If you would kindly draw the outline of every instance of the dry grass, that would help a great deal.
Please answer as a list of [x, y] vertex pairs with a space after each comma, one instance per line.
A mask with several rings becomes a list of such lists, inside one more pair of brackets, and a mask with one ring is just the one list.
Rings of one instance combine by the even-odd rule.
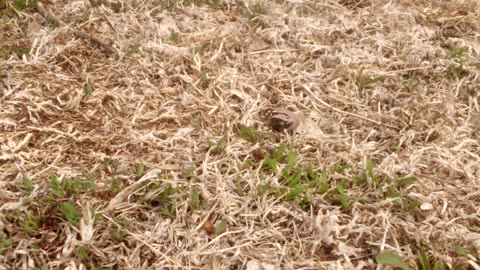
[[[44, 5], [68, 25], [55, 28], [31, 7], [8, 14], [4, 9], [22, 1], [1, 1], [0, 65], [0, 269], [263, 269], [302, 269], [376, 269], [375, 256], [383, 250], [394, 250], [413, 263], [422, 249], [433, 259], [461, 265], [462, 269], [479, 269], [480, 235], [480, 145], [479, 141], [480, 45], [480, 6], [476, 0], [440, 1], [321, 0], [317, 1], [210, 1], [199, 6], [165, 0], [119, 1], [50, 1]], [[269, 151], [278, 149], [282, 143], [296, 150], [297, 162], [291, 169], [304, 172], [309, 165], [315, 172], [328, 171], [328, 192], [306, 191], [312, 199], [298, 196], [289, 201], [284, 176], [289, 166], [281, 163], [276, 173], [261, 166]], [[290, 109], [303, 117], [295, 133], [269, 133], [262, 114], [269, 108]], [[110, 55], [89, 40], [76, 38], [71, 29], [78, 29], [112, 43], [115, 53]], [[397, 179], [415, 175], [418, 180], [391, 198], [385, 195]], [[459, 245], [477, 253], [477, 261], [459, 255], [454, 248]], [[376, 167], [364, 176], [367, 165], [368, 156]], [[239, 134], [249, 126], [254, 138]], [[342, 180], [345, 188], [344, 202], [338, 187]]]

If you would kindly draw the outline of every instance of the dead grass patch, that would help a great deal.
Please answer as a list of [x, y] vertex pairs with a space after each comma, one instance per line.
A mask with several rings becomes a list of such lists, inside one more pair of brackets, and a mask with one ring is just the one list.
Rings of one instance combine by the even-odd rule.
[[[50, 25], [35, 9], [30, 0], [0, 1], [0, 269], [161, 269], [376, 269], [376, 256], [386, 250], [398, 252], [410, 265], [427, 261], [469, 269], [479, 269], [480, 233], [479, 100], [479, 4], [475, 1], [391, 1], [199, 1], [54, 1], [43, 4], [66, 25]], [[277, 120], [289, 122], [278, 132], [269, 129], [266, 112], [277, 109]], [[114, 52], [109, 54], [90, 39], [79, 39], [74, 29], [106, 41]]]

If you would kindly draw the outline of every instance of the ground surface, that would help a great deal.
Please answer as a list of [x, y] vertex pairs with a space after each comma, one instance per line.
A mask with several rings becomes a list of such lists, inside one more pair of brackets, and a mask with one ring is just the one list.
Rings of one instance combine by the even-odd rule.
[[[480, 119], [478, 99], [480, 91], [480, 7], [477, 1], [395, 1], [365, 0], [273, 1], [90, 1], [48, 1], [43, 5], [68, 26], [52, 25], [25, 1], [5, 1], [1, 2], [0, 67], [0, 269], [170, 269], [376, 269], [376, 256], [383, 251], [395, 251], [412, 264], [423, 250], [431, 260], [466, 269], [478, 269], [480, 244]], [[106, 41], [112, 53], [92, 41], [74, 36], [74, 28]], [[279, 132], [270, 129], [267, 120], [278, 118], [291, 129]]]

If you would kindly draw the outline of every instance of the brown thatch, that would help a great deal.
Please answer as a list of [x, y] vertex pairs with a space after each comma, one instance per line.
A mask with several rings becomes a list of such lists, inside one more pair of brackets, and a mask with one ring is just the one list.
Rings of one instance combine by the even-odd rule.
[[[0, 260], [0, 269], [298, 269], [375, 269], [377, 255], [386, 250], [394, 251], [413, 264], [422, 249], [433, 260], [462, 265], [463, 269], [479, 269], [480, 233], [480, 102], [480, 6], [477, 0], [447, 1], [382, 1], [290, 0], [286, 1], [228, 0], [194, 0], [44, 1], [44, 8], [63, 23], [49, 21], [26, 1], [0, 1]], [[317, 185], [303, 184], [310, 198], [292, 195], [284, 181], [288, 171], [321, 175], [327, 169], [328, 192], [316, 190]], [[277, 170], [262, 168], [262, 163], [284, 144], [295, 164], [278, 161]], [[279, 132], [270, 130], [268, 110], [281, 112]], [[414, 176], [417, 180], [401, 188], [395, 181]], [[456, 246], [462, 246], [473, 254], [462, 256]]]

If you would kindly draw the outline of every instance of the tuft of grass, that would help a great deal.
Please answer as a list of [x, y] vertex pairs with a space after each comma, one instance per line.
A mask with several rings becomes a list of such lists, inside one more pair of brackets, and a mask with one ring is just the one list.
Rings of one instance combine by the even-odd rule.
[[193, 188], [192, 191], [190, 203], [190, 207], [192, 210], [196, 210], [199, 209], [200, 203], [200, 196], [198, 190], [195, 188]]
[[[112, 178], [110, 184], [109, 188], [109, 192], [114, 193], [116, 193], [121, 190], [121, 189], [124, 184], [124, 180], [118, 176], [122, 173], [119, 170], [119, 166], [120, 164], [118, 160], [114, 160], [110, 158], [105, 158], [103, 161], [103, 169], [106, 173], [110, 174]], [[138, 167], [137, 170], [139, 169]]]
[[12, 242], [11, 238], [5, 235], [1, 234], [0, 235], [0, 254], [2, 254], [6, 251], [10, 250], [12, 246]]
[[186, 6], [191, 6], [193, 5], [199, 7], [203, 5], [204, 3], [204, 1], [202, 0], [183, 0], [183, 5]]
[[356, 77], [356, 82], [358, 86], [362, 89], [368, 86], [376, 83], [385, 81], [386, 77], [384, 76], [372, 77], [374, 78], [364, 76], [363, 71], [364, 73], [364, 69], [365, 68], [361, 67]]
[[14, 49], [14, 51], [17, 56], [17, 57], [21, 59], [23, 56], [24, 55], [28, 55], [30, 51], [30, 48], [26, 47], [18, 47]]
[[410, 73], [409, 71], [408, 79], [402, 82], [402, 86], [406, 89], [410, 91], [416, 89], [419, 84], [419, 80], [417, 78], [417, 71], [411, 71]]
[[256, 16], [261, 15], [266, 15], [267, 13], [267, 9], [265, 5], [263, 3], [257, 2], [252, 6], [250, 10], [252, 14]]
[[129, 57], [135, 55], [133, 54], [138, 54], [140, 51], [141, 44], [132, 44], [134, 45], [129, 45], [126, 50], [126, 55], [129, 56]]
[[34, 189], [34, 187], [31, 179], [27, 176], [23, 176], [22, 178], [22, 182], [24, 187], [24, 192], [29, 193], [31, 193]]
[[208, 87], [209, 83], [210, 83], [210, 79], [206, 71], [202, 70], [199, 75], [200, 76], [200, 80], [202, 87]]
[[180, 34], [177, 32], [173, 30], [172, 30], [169, 37], [169, 40], [174, 43], [179, 43], [180, 41]]
[[464, 56], [464, 49], [460, 48], [455, 48], [455, 47], [450, 49], [450, 52], [448, 58], [452, 60], [453, 60], [454, 63], [449, 66], [449, 70], [450, 74], [453, 79], [458, 80], [462, 79], [466, 74], [466, 72], [464, 68], [464, 64], [466, 60]]
[[262, 15], [266, 15], [267, 13], [267, 7], [263, 4], [259, 2], [253, 4], [249, 9], [244, 2], [240, 0], [236, 0], [236, 4], [239, 9], [241, 14], [249, 20], [247, 21], [251, 24], [255, 22], [255, 18], [256, 18]]
[[165, 186], [162, 182], [153, 183], [149, 184], [144, 188], [148, 191], [150, 191], [149, 194], [156, 194], [152, 197], [150, 196], [141, 198], [140, 200], [145, 206], [149, 207], [153, 207], [160, 210], [161, 215], [174, 219], [176, 215], [176, 199], [172, 198], [177, 194], [185, 189], [177, 187], [170, 185]]
[[35, 232], [39, 227], [42, 222], [42, 221], [46, 219], [46, 217], [41, 215], [36, 215], [30, 210], [26, 210], [22, 212], [18, 211], [16, 211], [13, 216], [14, 222], [14, 223], [18, 225], [21, 231], [27, 234], [30, 234]]
[[61, 203], [59, 209], [65, 219], [72, 225], [76, 225], [80, 219], [82, 215], [75, 205], [75, 204], [72, 200], [68, 200], [68, 201]]
[[[282, 200], [294, 202], [303, 208], [307, 207], [312, 203], [312, 198], [316, 195], [322, 195], [334, 205], [338, 205], [349, 211], [355, 204], [366, 200], [373, 201], [383, 200], [389, 197], [394, 204], [400, 206], [404, 211], [411, 212], [417, 210], [420, 202], [408, 197], [409, 192], [408, 187], [416, 181], [416, 177], [407, 177], [399, 179], [392, 179], [376, 172], [374, 164], [371, 158], [367, 156], [365, 170], [360, 172], [349, 180], [345, 178], [335, 181], [331, 178], [338, 178], [338, 174], [344, 173], [351, 166], [341, 162], [334, 164], [332, 168], [314, 169], [311, 165], [305, 166], [298, 164], [298, 153], [291, 147], [287, 148], [285, 144], [283, 144], [272, 150], [270, 155], [266, 155], [261, 165], [262, 170], [272, 173], [276, 175], [280, 172], [283, 186], [278, 188], [274, 188], [268, 185], [259, 185], [257, 188], [257, 196], [275, 194], [282, 197]], [[355, 190], [355, 194], [364, 189], [366, 196], [349, 196], [350, 190]], [[329, 170], [332, 174], [329, 178]]]
[[143, 176], [144, 174], [145, 169], [145, 165], [142, 163], [140, 163], [137, 168], [136, 172], [136, 176], [139, 177]]
[[189, 166], [185, 168], [182, 171], [182, 175], [184, 178], [191, 179], [194, 175], [195, 171], [195, 167], [191, 166]]
[[242, 125], [239, 130], [238, 132], [239, 137], [243, 139], [252, 143], [257, 143], [271, 136], [271, 134], [267, 132], [263, 132], [256, 129], [255, 126], [244, 126]]
[[209, 141], [209, 145], [211, 150], [211, 153], [214, 155], [218, 155], [222, 153], [225, 150], [228, 138], [227, 135], [224, 135], [216, 142]]
[[77, 245], [75, 249], [75, 254], [77, 258], [81, 261], [82, 261], [89, 256], [91, 251], [89, 247], [85, 245]]
[[49, 194], [53, 199], [57, 199], [68, 198], [78, 195], [85, 192], [95, 192], [95, 184], [93, 178], [88, 175], [84, 173], [83, 177], [76, 178], [74, 179], [66, 178], [62, 181], [59, 181], [57, 177], [52, 176], [50, 180], [50, 189]]
[[84, 95], [87, 96], [91, 96], [95, 89], [93, 83], [94, 82], [88, 81], [87, 82], [84, 86]]
[[279, 171], [277, 170], [278, 162], [274, 159], [269, 156], [266, 156], [262, 164], [262, 168], [270, 171], [274, 173], [275, 174]]
[[16, 10], [21, 11], [22, 11], [28, 8], [36, 8], [37, 4], [38, 4], [38, 0], [14, 0], [13, 2], [13, 6]]
[[398, 268], [405, 270], [414, 270], [414, 268], [405, 260], [399, 255], [395, 252], [387, 251], [385, 251], [376, 256], [376, 262], [379, 264], [389, 265]]
[[454, 270], [467, 269], [459, 263], [457, 263], [450, 267], [444, 261], [430, 258], [422, 249], [417, 256], [418, 258], [415, 263], [409, 261], [401, 256], [397, 253], [392, 251], [384, 251], [380, 253], [376, 256], [376, 262], [379, 264], [388, 265], [393, 267], [397, 269], [408, 270]]
[[257, 135], [257, 133], [254, 127], [242, 126], [239, 131], [239, 134], [240, 138], [244, 139], [253, 143], [256, 143], [258, 138]]

